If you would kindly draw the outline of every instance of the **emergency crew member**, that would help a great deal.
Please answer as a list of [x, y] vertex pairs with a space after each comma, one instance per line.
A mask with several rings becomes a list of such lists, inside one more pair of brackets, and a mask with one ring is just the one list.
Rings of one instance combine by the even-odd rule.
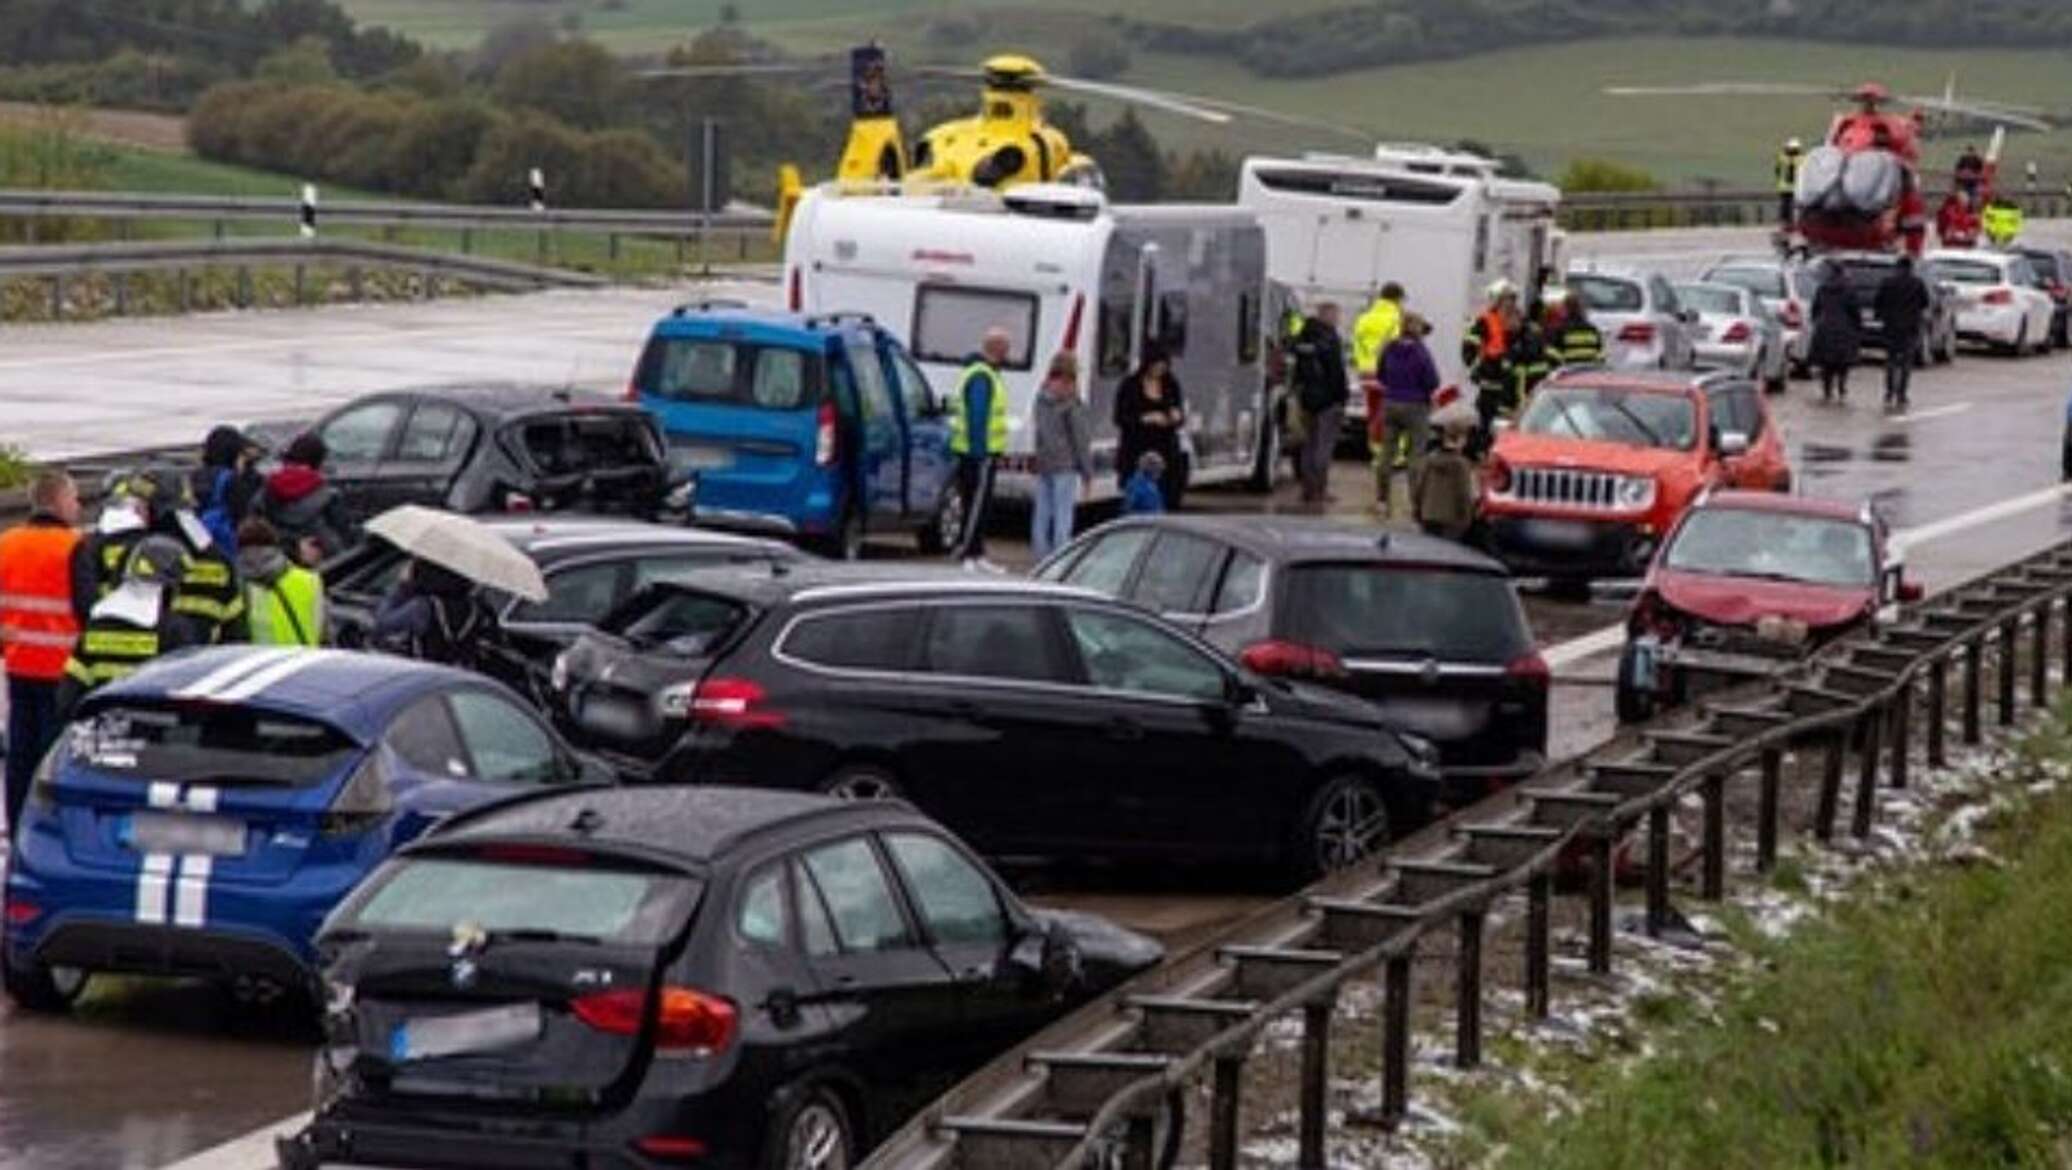
[[1549, 341], [1561, 365], [1580, 365], [1601, 364], [1604, 359], [1604, 341], [1602, 333], [1588, 318], [1587, 307], [1578, 293], [1569, 290], [1562, 299], [1560, 322]]
[[70, 600], [70, 567], [81, 511], [74, 481], [60, 470], [39, 471], [30, 485], [31, 518], [0, 536], [0, 646], [7, 678], [8, 712], [4, 794], [7, 829], [11, 835], [18, 825], [34, 770], [58, 733], [58, 690], [79, 631]]
[[1469, 325], [1461, 344], [1461, 358], [1477, 391], [1475, 405], [1481, 428], [1471, 448], [1477, 458], [1490, 442], [1493, 423], [1515, 385], [1515, 378], [1509, 366], [1510, 338], [1520, 317], [1517, 289], [1510, 281], [1500, 279], [1488, 287], [1488, 307]]
[[1787, 140], [1774, 162], [1773, 175], [1779, 202], [1779, 220], [1782, 227], [1789, 230], [1793, 224], [1796, 188], [1803, 159], [1803, 146], [1800, 138], [1792, 137]]
[[1976, 147], [1968, 145], [1954, 166], [1955, 186], [1964, 195], [1970, 207], [1976, 207], [1984, 178], [1985, 164]]
[[279, 535], [268, 522], [255, 518], [246, 520], [238, 529], [238, 572], [244, 584], [250, 639], [254, 644], [309, 647], [321, 646], [326, 640], [326, 616], [323, 581], [317, 571], [297, 563], [281, 549]]
[[179, 540], [166, 534], [152, 534], [137, 542], [128, 555], [118, 584], [94, 605], [65, 666], [65, 677], [58, 700], [61, 717], [67, 717], [82, 697], [103, 685], [126, 678], [160, 655], [191, 644], [196, 625], [182, 620], [173, 607], [190, 557]]
[[957, 461], [958, 486], [965, 506], [965, 529], [956, 551], [968, 568], [993, 568], [985, 559], [984, 529], [999, 454], [1003, 452], [1009, 436], [1007, 389], [999, 371], [1011, 354], [1012, 339], [1005, 329], [995, 326], [985, 331], [979, 355], [965, 370], [960, 380], [959, 401], [950, 416], [950, 448]]
[[1507, 360], [1512, 376], [1512, 386], [1501, 408], [1507, 416], [1517, 414], [1533, 390], [1562, 363], [1550, 344], [1539, 323], [1529, 317], [1520, 317], [1511, 332]]
[[1981, 217], [1981, 227], [1989, 242], [1995, 246], [2003, 248], [2009, 246], [2022, 232], [2025, 218], [2022, 210], [2011, 202], [1997, 197], [1984, 210]]
[[232, 565], [194, 511], [188, 476], [175, 467], [153, 466], [130, 473], [118, 486], [116, 495], [104, 509], [100, 525], [76, 547], [71, 568], [71, 592], [75, 616], [83, 624], [93, 605], [115, 587], [132, 548], [147, 535], [170, 536], [188, 555], [173, 607], [192, 628], [190, 639], [201, 644], [245, 640], [245, 605]]
[[1371, 458], [1378, 482], [1388, 461], [1395, 460], [1394, 446], [1383, 425], [1384, 397], [1379, 371], [1382, 352], [1403, 333], [1403, 289], [1398, 282], [1387, 282], [1374, 302], [1355, 320], [1353, 330], [1353, 361], [1359, 384], [1366, 417]]

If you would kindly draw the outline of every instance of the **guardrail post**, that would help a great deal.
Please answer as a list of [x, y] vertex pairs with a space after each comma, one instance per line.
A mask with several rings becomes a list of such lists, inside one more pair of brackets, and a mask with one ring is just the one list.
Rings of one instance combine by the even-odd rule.
[[1983, 637], [1975, 634], [1966, 644], [1964, 668], [1966, 696], [1962, 730], [1962, 743], [1973, 746], [1982, 743], [1981, 721], [1983, 701]]
[[1704, 811], [1704, 851], [1701, 890], [1701, 898], [1710, 901], [1718, 901], [1724, 897], [1726, 853], [1725, 810], [1726, 773], [1714, 772], [1704, 778], [1702, 791]]
[[473, 227], [462, 227], [460, 235], [460, 249], [464, 255], [472, 255], [473, 247]]
[[1998, 688], [1998, 724], [2003, 727], [2012, 726], [2015, 720], [2018, 634], [2017, 619], [2009, 618], [2002, 622], [1999, 631]]
[[1329, 1032], [1336, 1001], [1333, 995], [1304, 1005], [1298, 1146], [1298, 1166], [1306, 1170], [1326, 1167], [1325, 1148], [1329, 1074]]
[[295, 304], [299, 307], [307, 304], [306, 271], [306, 266], [298, 263], [294, 268], [293, 296]]
[[1938, 655], [1930, 665], [1927, 720], [1927, 759], [1930, 767], [1943, 767], [1947, 764], [1946, 737], [1948, 679], [1948, 658]]
[[1241, 1076], [1244, 1061], [1242, 1056], [1218, 1055], [1213, 1061], [1208, 1157], [1210, 1170], [1236, 1170], [1238, 1163]]
[[1827, 738], [1824, 748], [1822, 779], [1815, 816], [1814, 832], [1817, 839], [1824, 843], [1832, 840], [1835, 822], [1838, 815], [1839, 793], [1842, 782], [1848, 736], [1846, 729], [1837, 727]]
[[364, 300], [363, 270], [357, 266], [352, 266], [347, 269], [348, 286], [351, 299], [356, 303]]
[[1909, 780], [1912, 710], [1914, 703], [1914, 682], [1910, 676], [1901, 686], [1896, 696], [1891, 719], [1892, 758], [1890, 764], [1890, 781], [1893, 788], [1898, 789], [1907, 787]]
[[115, 300], [115, 311], [118, 316], [126, 316], [129, 311], [131, 284], [131, 274], [126, 271], [115, 273], [113, 280], [113, 288]]
[[1591, 838], [1591, 855], [1588, 970], [1593, 974], [1608, 975], [1611, 970], [1612, 944], [1612, 924], [1615, 832], [1608, 827]]
[[223, 240], [226, 236], [226, 222], [220, 218], [213, 221], [213, 237], [217, 240]]
[[1525, 994], [1527, 1015], [1532, 1019], [1545, 1020], [1550, 1013], [1550, 996], [1549, 991], [1552, 875], [1542, 870], [1532, 875], [1527, 885], [1527, 932], [1525, 962]]
[[674, 236], [675, 248], [675, 266], [680, 269], [685, 266], [687, 259], [687, 238], [681, 234]]
[[1757, 871], [1766, 874], [1773, 870], [1776, 862], [1780, 813], [1779, 809], [1783, 759], [1783, 749], [1771, 747], [1762, 751], [1757, 833]]
[[1648, 809], [1647, 850], [1645, 928], [1649, 937], [1659, 937], [1669, 924], [1669, 810], [1666, 804], [1658, 803]]
[[2051, 603], [2047, 600], [2033, 608], [2034, 623], [2031, 668], [2031, 687], [2033, 705], [2040, 707], [2048, 705], [2048, 687]]
[[191, 285], [189, 272], [185, 269], [176, 269], [174, 274], [177, 288], [177, 304], [179, 312], [184, 314], [190, 311], [191, 305]]
[[1862, 749], [1860, 755], [1860, 770], [1859, 783], [1852, 812], [1852, 834], [1859, 840], [1867, 838], [1871, 829], [1877, 798], [1877, 784], [1880, 758], [1882, 753], [1881, 734], [1888, 717], [1886, 711], [1873, 707], [1861, 720]]
[[[1456, 987], [1456, 1068], [1469, 1069], [1479, 1066], [1481, 1053], [1482, 948], [1484, 929], [1484, 910], [1477, 908], [1463, 911], [1458, 918], [1458, 941]], [[1321, 1161], [1313, 1163], [1305, 1160], [1303, 1166], [1322, 1165]]]
[[63, 275], [52, 275], [50, 282], [50, 294], [51, 314], [53, 320], [62, 320], [64, 313], [64, 304], [65, 282]]
[[1407, 1115], [1407, 1084], [1409, 1060], [1411, 989], [1410, 985], [1413, 947], [1400, 954], [1390, 956], [1385, 963], [1382, 1109], [1380, 1123], [1385, 1132], [1394, 1132]]
[[537, 258], [542, 265], [546, 262], [548, 254], [548, 233], [542, 228], [538, 233], [536, 242]]
[[618, 233], [614, 232], [607, 234], [608, 244], [608, 259], [615, 264], [620, 258], [620, 237]]
[[242, 309], [248, 309], [252, 306], [253, 298], [253, 290], [250, 266], [241, 264], [236, 268], [237, 280], [236, 294], [237, 300], [237, 306]]

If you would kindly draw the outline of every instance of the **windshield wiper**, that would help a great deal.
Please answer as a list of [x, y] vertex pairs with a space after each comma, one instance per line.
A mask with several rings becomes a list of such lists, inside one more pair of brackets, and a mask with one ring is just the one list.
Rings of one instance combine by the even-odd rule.
[[1561, 421], [1566, 425], [1573, 436], [1580, 439], [1585, 437], [1580, 427], [1572, 414], [1565, 397], [1557, 394], [1553, 399], [1559, 412]]
[[1622, 401], [1612, 400], [1609, 405], [1626, 417], [1645, 435], [1650, 445], [1656, 447], [1667, 447], [1668, 445], [1661, 435]]

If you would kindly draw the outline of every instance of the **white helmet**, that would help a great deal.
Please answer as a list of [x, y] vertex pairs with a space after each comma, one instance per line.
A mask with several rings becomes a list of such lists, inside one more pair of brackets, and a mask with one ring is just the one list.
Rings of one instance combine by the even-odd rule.
[[1487, 287], [1487, 298], [1489, 302], [1493, 303], [1509, 296], [1516, 296], [1518, 291], [1516, 285], [1507, 278], [1499, 278]]
[[1795, 136], [1787, 139], [1785, 146], [1786, 151], [1792, 153], [1798, 153], [1804, 148], [1801, 139]]

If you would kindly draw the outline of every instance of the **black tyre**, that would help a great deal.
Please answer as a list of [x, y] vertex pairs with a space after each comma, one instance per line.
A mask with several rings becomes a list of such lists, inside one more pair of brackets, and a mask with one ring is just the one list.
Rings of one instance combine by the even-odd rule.
[[858, 1145], [855, 1127], [840, 1096], [824, 1085], [784, 1090], [773, 1110], [762, 1159], [763, 1170], [848, 1170], [854, 1163]]
[[0, 981], [8, 997], [24, 1010], [44, 1014], [65, 1013], [83, 992], [90, 976], [81, 969], [52, 967], [31, 961], [20, 964], [8, 962], [0, 956]]
[[838, 769], [822, 783], [821, 793], [847, 800], [897, 799], [900, 794], [896, 780], [890, 772], [880, 768], [864, 765], [848, 765]]
[[2030, 351], [2028, 340], [2027, 321], [2025, 317], [2018, 330], [2017, 336], [2008, 352], [2009, 357], [2020, 358], [2026, 356]]
[[1622, 650], [1619, 660], [1615, 689], [1615, 713], [1619, 723], [1634, 723], [1647, 720], [1655, 714], [1657, 704], [1655, 694], [1639, 689], [1636, 681], [1637, 665], [1634, 649], [1630, 643]]
[[1299, 878], [1305, 881], [1364, 863], [1380, 853], [1394, 837], [1394, 818], [1378, 785], [1360, 775], [1343, 775], [1327, 781], [1312, 797], [1288, 849], [1289, 869]]
[[1273, 411], [1269, 411], [1263, 421], [1256, 447], [1254, 464], [1247, 484], [1248, 490], [1257, 493], [1266, 493], [1272, 490], [1277, 467], [1282, 455], [1281, 429]]
[[928, 521], [916, 530], [917, 544], [921, 552], [927, 555], [940, 555], [955, 547], [962, 540], [965, 511], [963, 496], [954, 485], [946, 485], [942, 495]]
[[823, 556], [842, 561], [855, 561], [861, 558], [864, 545], [864, 518], [860, 509], [851, 506], [845, 509], [833, 532], [818, 541], [818, 551]]

